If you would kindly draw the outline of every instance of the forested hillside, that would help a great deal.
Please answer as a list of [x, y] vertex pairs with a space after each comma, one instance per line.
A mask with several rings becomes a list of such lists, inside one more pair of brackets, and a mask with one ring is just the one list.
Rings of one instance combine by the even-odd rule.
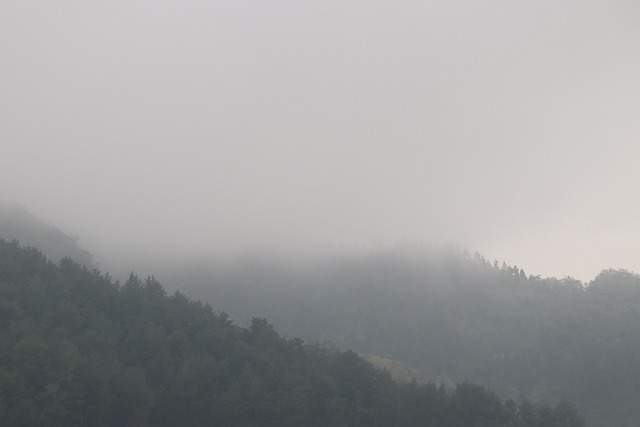
[[167, 297], [162, 285], [152, 278], [142, 280], [132, 274], [124, 285], [65, 258], [56, 266], [36, 250], [0, 240], [0, 419], [3, 426], [272, 426], [492, 426], [579, 427], [585, 424], [568, 402], [553, 407], [501, 401], [496, 395], [482, 387], [463, 381], [451, 392], [432, 384], [398, 383], [350, 351], [280, 337], [265, 319], [254, 317], [248, 330], [234, 325], [226, 314], [214, 312], [209, 305], [191, 300], [179, 291]]
[[595, 425], [637, 426], [640, 421], [637, 405], [640, 397], [640, 277], [624, 270], [605, 270], [589, 283], [585, 284], [569, 277], [562, 279], [529, 276], [521, 269], [452, 248], [400, 246], [393, 248], [356, 252], [320, 260], [314, 265], [296, 269], [254, 259], [217, 271], [203, 269], [185, 280], [185, 286], [198, 297], [223, 306], [237, 319], [247, 319], [249, 315], [267, 316], [284, 335], [316, 340], [329, 340], [341, 346], [374, 356], [372, 360], [396, 361], [411, 368], [403, 370], [419, 378], [454, 382], [468, 380], [483, 384], [505, 397], [550, 403], [564, 397], [576, 402]]

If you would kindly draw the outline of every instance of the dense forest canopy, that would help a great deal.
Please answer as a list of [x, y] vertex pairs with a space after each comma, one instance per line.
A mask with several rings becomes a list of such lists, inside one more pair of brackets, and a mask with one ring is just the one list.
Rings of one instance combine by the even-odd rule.
[[396, 383], [387, 372], [378, 370], [355, 353], [330, 346], [306, 343], [299, 338], [283, 339], [264, 318], [254, 318], [249, 328], [237, 327], [225, 313], [215, 312], [209, 304], [193, 301], [178, 291], [168, 297], [162, 285], [152, 277], [142, 280], [132, 273], [123, 285], [107, 276], [65, 258], [55, 265], [35, 248], [24, 248], [0, 239], [0, 418], [4, 426], [224, 426], [473, 426], [582, 427], [585, 423], [567, 401], [553, 406], [535, 406], [528, 402], [501, 401], [491, 390], [463, 381], [450, 391], [434, 384]]

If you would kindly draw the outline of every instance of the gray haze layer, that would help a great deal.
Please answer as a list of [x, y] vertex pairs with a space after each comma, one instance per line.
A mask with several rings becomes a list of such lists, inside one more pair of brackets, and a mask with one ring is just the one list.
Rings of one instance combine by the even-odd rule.
[[99, 259], [123, 261], [131, 256], [187, 258], [235, 253], [249, 247], [274, 245], [280, 247], [359, 245], [400, 240], [449, 240], [524, 268], [529, 273], [590, 279], [605, 266], [640, 271], [640, 142], [640, 3], [634, 0], [500, 1], [159, 1], [28, 1], [0, 1], [0, 198], [25, 205], [35, 213], [74, 235]]

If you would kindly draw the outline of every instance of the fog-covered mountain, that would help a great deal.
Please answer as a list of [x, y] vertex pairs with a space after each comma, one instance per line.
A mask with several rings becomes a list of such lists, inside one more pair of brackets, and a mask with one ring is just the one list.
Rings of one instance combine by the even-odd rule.
[[[341, 348], [355, 350], [380, 367], [387, 369], [399, 380], [444, 383], [451, 387], [461, 381], [473, 381], [517, 402], [528, 400], [539, 404], [554, 403], [566, 398], [574, 402], [594, 426], [616, 425], [633, 427], [640, 417], [635, 404], [640, 398], [640, 335], [636, 327], [640, 319], [640, 277], [626, 270], [605, 270], [587, 284], [568, 277], [560, 279], [529, 275], [518, 267], [487, 260], [478, 253], [472, 255], [451, 245], [403, 244], [391, 247], [345, 249], [298, 256], [295, 261], [272, 254], [257, 253], [231, 262], [191, 263], [163, 261], [155, 266], [158, 276], [172, 291], [179, 289], [191, 297], [207, 302], [214, 310], [227, 312], [240, 326], [249, 327], [254, 317], [266, 318], [287, 338], [299, 337], [312, 342], [329, 342]], [[21, 208], [14, 208], [3, 230], [19, 230], [23, 236], [33, 236], [32, 241], [74, 243], [74, 239], [34, 218]], [[87, 252], [72, 245], [81, 256]], [[52, 244], [51, 254], [61, 249]]]

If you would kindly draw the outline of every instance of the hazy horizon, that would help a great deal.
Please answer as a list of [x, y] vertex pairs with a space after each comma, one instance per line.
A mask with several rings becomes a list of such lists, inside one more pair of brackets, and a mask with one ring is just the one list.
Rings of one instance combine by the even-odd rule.
[[0, 142], [4, 159], [0, 174], [0, 199], [21, 204], [45, 221], [79, 237], [81, 245], [99, 258], [137, 256], [188, 259], [240, 252], [251, 247], [305, 248], [413, 241], [450, 241], [542, 276], [572, 276], [588, 282], [605, 267], [640, 271], [640, 199], [639, 195], [640, 112], [640, 4], [632, 1], [446, 2], [427, 1], [213, 2], [168, 0], [161, 2], [5, 2], [0, 5], [0, 55]]

